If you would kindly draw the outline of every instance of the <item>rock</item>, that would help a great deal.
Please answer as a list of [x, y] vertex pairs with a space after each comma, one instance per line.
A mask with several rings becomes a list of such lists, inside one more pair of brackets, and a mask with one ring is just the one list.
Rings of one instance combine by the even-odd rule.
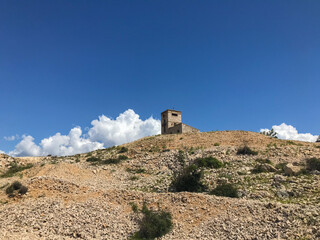
[[314, 170], [310, 172], [311, 174], [316, 175], [320, 175], [320, 171], [316, 170]]
[[241, 198], [246, 196], [247, 194], [248, 193], [244, 190], [238, 190], [238, 197]]
[[284, 166], [283, 170], [284, 170], [285, 175], [289, 176], [296, 175], [299, 173], [302, 168], [299, 166], [295, 166], [291, 163], [288, 163], [288, 164]]
[[276, 182], [281, 183], [285, 181], [285, 177], [281, 175], [274, 175], [273, 180]]
[[264, 163], [265, 164], [261, 164], [257, 166], [257, 170], [258, 169], [262, 172], [276, 172], [276, 170], [272, 165]]
[[281, 190], [277, 191], [276, 195], [280, 198], [288, 198], [290, 196], [288, 192], [284, 190]]

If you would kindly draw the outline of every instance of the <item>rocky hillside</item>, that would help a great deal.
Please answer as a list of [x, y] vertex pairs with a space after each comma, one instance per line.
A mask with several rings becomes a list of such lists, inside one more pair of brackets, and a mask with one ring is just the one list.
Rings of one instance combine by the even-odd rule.
[[[257, 133], [240, 131], [223, 131], [202, 133], [167, 135], [148, 137], [120, 146], [72, 156], [60, 157], [29, 157], [13, 158], [0, 153], [0, 239], [128, 239], [141, 228], [142, 213], [134, 211], [134, 205], [141, 209], [144, 203], [153, 211], [162, 210], [171, 213], [173, 226], [171, 231], [159, 239], [320, 239], [320, 173], [318, 169], [320, 156], [320, 143], [278, 140]], [[174, 183], [190, 166], [197, 166], [195, 172], [199, 173], [202, 190], [197, 192], [179, 191]], [[217, 186], [232, 186], [236, 193], [236, 197], [217, 196], [227, 193], [217, 194]], [[215, 165], [205, 165], [208, 158]], [[18, 180], [22, 185], [10, 185]]]

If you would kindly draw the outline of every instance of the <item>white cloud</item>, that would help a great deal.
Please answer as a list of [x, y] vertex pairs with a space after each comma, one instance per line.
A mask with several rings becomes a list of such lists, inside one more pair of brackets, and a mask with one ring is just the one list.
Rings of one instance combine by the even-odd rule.
[[12, 136], [6, 136], [5, 135], [4, 140], [9, 141], [13, 141], [19, 139], [20, 139], [19, 135], [14, 135]]
[[9, 152], [9, 155], [16, 156], [37, 156], [41, 155], [41, 148], [37, 145], [34, 143], [34, 139], [32, 136], [28, 135], [29, 136], [23, 135], [22, 137], [22, 141], [18, 143], [13, 151]]
[[[280, 125], [275, 125], [271, 127], [275, 130], [274, 131], [278, 133], [277, 136], [279, 139], [292, 140], [296, 140], [310, 142], [314, 142], [317, 140], [318, 136], [310, 134], [311, 133], [298, 133], [297, 129], [294, 127], [293, 126], [283, 123]], [[260, 132], [267, 131], [269, 131], [269, 129], [260, 129]]]
[[47, 154], [56, 155], [71, 155], [79, 153], [87, 152], [103, 148], [103, 143], [95, 142], [88, 139], [82, 137], [82, 131], [80, 127], [76, 127], [71, 129], [68, 135], [62, 135], [58, 133], [48, 138], [43, 139], [40, 144], [42, 148], [42, 155], [49, 155]]
[[103, 142], [106, 147], [125, 143], [136, 140], [142, 137], [151, 135], [160, 134], [160, 121], [155, 119], [151, 117], [144, 121], [140, 119], [139, 115], [134, 112], [133, 110], [129, 109], [123, 113], [118, 116], [115, 120], [113, 120], [103, 115], [99, 116], [99, 120], [93, 120], [91, 123], [93, 127], [88, 131], [89, 138], [93, 141]]
[[9, 152], [9, 155], [16, 156], [45, 156], [50, 154], [53, 155], [71, 155], [79, 153], [87, 152], [106, 147], [117, 145], [136, 140], [142, 137], [158, 134], [160, 133], [160, 121], [151, 117], [145, 120], [141, 120], [139, 115], [130, 109], [121, 114], [114, 120], [103, 115], [91, 122], [92, 127], [88, 129], [88, 134], [82, 134], [82, 131], [80, 127], [76, 127], [70, 130], [69, 135], [63, 135], [60, 133], [56, 133], [55, 135], [42, 139], [39, 145], [35, 144], [33, 136], [22, 136], [22, 141], [18, 143], [13, 151]]
[[5, 154], [5, 152], [1, 150], [0, 149], [0, 154]]

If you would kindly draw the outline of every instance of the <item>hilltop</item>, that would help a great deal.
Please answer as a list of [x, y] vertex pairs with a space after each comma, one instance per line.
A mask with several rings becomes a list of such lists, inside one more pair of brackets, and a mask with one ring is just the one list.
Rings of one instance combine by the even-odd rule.
[[[71, 156], [59, 157], [52, 156], [44, 157], [11, 157], [0, 153], [0, 170], [2, 174], [0, 180], [0, 239], [127, 239], [139, 229], [139, 220], [142, 216], [133, 211], [133, 204], [141, 208], [144, 201], [150, 209], [157, 210], [162, 209], [172, 214], [173, 229], [160, 239], [320, 239], [320, 171], [308, 168], [308, 159], [320, 159], [320, 143], [280, 140], [252, 132], [238, 131], [220, 131], [214, 132], [162, 135], [147, 137], [119, 146]], [[217, 168], [201, 168], [203, 175], [200, 182], [207, 188], [202, 192], [175, 192], [172, 187], [172, 182], [184, 169], [198, 160], [210, 157], [217, 159], [222, 164]], [[208, 194], [217, 187], [224, 184], [231, 184], [237, 188], [238, 199]], [[6, 190], [13, 181], [18, 181], [28, 188], [27, 193], [8, 197]], [[239, 154], [239, 150], [246, 146], [252, 151], [253, 155]]]

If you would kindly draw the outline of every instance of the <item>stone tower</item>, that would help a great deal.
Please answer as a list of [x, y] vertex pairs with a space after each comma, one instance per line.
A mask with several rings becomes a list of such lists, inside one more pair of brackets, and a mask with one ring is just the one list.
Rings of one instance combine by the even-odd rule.
[[169, 133], [168, 130], [170, 128], [181, 123], [181, 111], [171, 110], [169, 109], [161, 113], [161, 134], [165, 134]]
[[316, 142], [320, 142], [320, 135], [319, 135], [317, 140], [316, 141]]
[[199, 132], [201, 131], [197, 129], [185, 124], [181, 122], [181, 111], [171, 110], [169, 109], [161, 113], [161, 134], [169, 134], [186, 133]]

